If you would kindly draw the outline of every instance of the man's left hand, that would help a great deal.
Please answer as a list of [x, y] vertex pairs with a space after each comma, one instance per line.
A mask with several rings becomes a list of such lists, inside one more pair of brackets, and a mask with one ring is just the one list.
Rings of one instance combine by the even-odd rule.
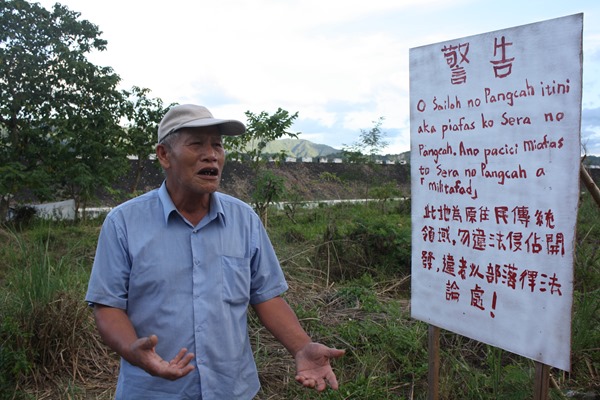
[[297, 352], [295, 357], [297, 373], [295, 379], [304, 386], [310, 388], [314, 388], [320, 392], [326, 389], [328, 384], [333, 389], [338, 389], [338, 382], [330, 364], [330, 359], [338, 358], [344, 355], [346, 351], [327, 347], [327, 346], [318, 343], [310, 342]]

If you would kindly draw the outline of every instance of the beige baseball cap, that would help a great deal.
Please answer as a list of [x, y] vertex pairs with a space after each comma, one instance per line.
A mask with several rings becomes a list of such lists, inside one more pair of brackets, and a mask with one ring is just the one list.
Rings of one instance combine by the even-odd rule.
[[165, 137], [174, 132], [183, 128], [202, 127], [218, 125], [221, 134], [231, 136], [241, 135], [245, 133], [246, 128], [242, 122], [235, 120], [216, 119], [206, 107], [192, 104], [184, 104], [172, 107], [165, 115], [159, 125], [158, 130], [158, 143], [160, 143]]

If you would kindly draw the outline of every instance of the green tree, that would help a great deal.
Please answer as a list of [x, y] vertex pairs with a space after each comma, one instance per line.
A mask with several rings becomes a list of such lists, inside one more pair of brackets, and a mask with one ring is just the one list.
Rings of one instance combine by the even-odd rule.
[[268, 206], [282, 197], [284, 192], [283, 180], [278, 179], [270, 172], [262, 169], [266, 162], [263, 152], [269, 142], [284, 137], [297, 138], [299, 134], [288, 131], [297, 117], [298, 113], [291, 114], [285, 110], [279, 108], [274, 114], [270, 115], [264, 111], [257, 115], [249, 111], [245, 113], [247, 118], [246, 129], [246, 134], [240, 136], [226, 137], [224, 144], [229, 159], [238, 159], [245, 158], [250, 162], [255, 175], [254, 190], [252, 194], [252, 203], [266, 226], [267, 220], [267, 212]]
[[401, 193], [400, 189], [392, 182], [388, 182], [380, 186], [375, 187], [371, 189], [371, 196], [378, 201], [381, 208], [382, 214], [386, 214], [386, 203], [390, 201], [395, 197], [400, 197]]
[[274, 114], [270, 115], [264, 111], [259, 114], [255, 114], [249, 111], [244, 112], [247, 118], [246, 127], [246, 134], [239, 136], [227, 137], [224, 144], [225, 148], [228, 153], [228, 159], [245, 159], [249, 160], [254, 171], [257, 173], [266, 161], [263, 152], [269, 142], [275, 140], [285, 137], [293, 138], [297, 138], [299, 134], [287, 131], [298, 116], [298, 112], [291, 114], [287, 111], [279, 108]]
[[78, 207], [90, 199], [96, 189], [112, 183], [115, 177], [123, 173], [126, 164], [118, 145], [123, 132], [118, 123], [124, 112], [123, 94], [116, 89], [120, 78], [108, 67], [97, 67], [86, 59], [87, 52], [106, 50], [106, 41], [99, 37], [100, 32], [97, 26], [85, 20], [79, 20], [80, 15], [57, 3], [51, 12], [36, 3], [30, 3], [24, 0], [6, 0], [0, 2], [0, 100], [0, 171], [6, 173], [0, 185], [0, 215], [4, 215], [10, 196], [27, 188], [40, 200], [69, 196], [75, 198]]
[[49, 185], [53, 190], [54, 196], [60, 198], [74, 198], [77, 209], [84, 209], [89, 201], [95, 197], [98, 189], [112, 187], [116, 179], [124, 174], [128, 167], [126, 155], [121, 143], [126, 131], [119, 125], [119, 119], [124, 113], [124, 106], [121, 93], [115, 90], [113, 85], [109, 88], [95, 87], [96, 93], [92, 93], [77, 107], [65, 107], [60, 116], [51, 121], [53, 130], [47, 141], [49, 152], [45, 154], [41, 167], [49, 172]]
[[[369, 131], [362, 129], [358, 140], [351, 145], [344, 145], [342, 151], [349, 162], [364, 163], [368, 164], [372, 171], [378, 168], [377, 157], [381, 152], [389, 143], [384, 140], [386, 133], [381, 128], [385, 117], [380, 117], [377, 121], [373, 121], [374, 125]], [[366, 178], [365, 198], [369, 198], [369, 192], [370, 184], [374, 182], [374, 176]]]
[[150, 89], [134, 86], [130, 91], [126, 91], [125, 94], [128, 98], [127, 111], [128, 122], [126, 126], [126, 135], [122, 142], [122, 146], [128, 155], [134, 156], [135, 160], [134, 165], [134, 179], [130, 188], [130, 192], [134, 193], [137, 189], [146, 164], [144, 161], [148, 159], [151, 155], [155, 153], [155, 147], [157, 140], [157, 132], [159, 123], [167, 111], [173, 104], [165, 108], [161, 99], [148, 97]]
[[257, 178], [256, 185], [252, 195], [253, 204], [265, 227], [268, 225], [268, 206], [275, 202], [281, 201], [286, 192], [283, 178], [275, 174], [269, 170], [263, 170]]
[[377, 121], [373, 121], [374, 125], [369, 131], [362, 129], [358, 139], [359, 140], [350, 145], [343, 145], [342, 151], [349, 161], [354, 162], [363, 162], [375, 164], [377, 157], [389, 144], [389, 142], [385, 141], [386, 132], [382, 131], [381, 127], [385, 118], [382, 116]]

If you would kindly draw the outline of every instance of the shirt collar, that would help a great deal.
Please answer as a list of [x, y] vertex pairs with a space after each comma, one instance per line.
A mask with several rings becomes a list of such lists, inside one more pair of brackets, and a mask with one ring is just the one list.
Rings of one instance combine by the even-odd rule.
[[177, 212], [176, 208], [173, 202], [168, 193], [166, 186], [166, 181], [163, 182], [158, 191], [158, 195], [163, 207], [163, 210], [165, 223], [169, 223], [168, 222], [169, 217], [172, 212]]
[[220, 217], [220, 219], [223, 225], [226, 226], [226, 222], [225, 213], [222, 205], [220, 193], [214, 192], [211, 196], [209, 214], [209, 222]]
[[[172, 212], [179, 213], [176, 208], [166, 188], [166, 180], [164, 180], [158, 191], [158, 195], [163, 207], [163, 214], [166, 225]], [[210, 197], [210, 205], [207, 222], [209, 222], [220, 217], [220, 219], [225, 226], [226, 223], [225, 213], [220, 200], [220, 196], [218, 192], [214, 192]]]

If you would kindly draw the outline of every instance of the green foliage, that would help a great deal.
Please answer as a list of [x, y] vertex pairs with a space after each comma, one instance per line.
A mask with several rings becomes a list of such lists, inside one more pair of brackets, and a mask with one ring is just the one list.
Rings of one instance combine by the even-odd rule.
[[353, 163], [360, 164], [367, 163], [369, 160], [368, 156], [362, 153], [358, 144], [355, 144], [354, 147], [347, 147], [343, 148], [342, 152], [343, 156], [349, 163]]
[[326, 171], [319, 174], [319, 180], [320, 180], [324, 182], [341, 183], [342, 181], [335, 173], [331, 173]]
[[409, 273], [411, 264], [410, 230], [410, 226], [396, 223], [389, 218], [381, 218], [357, 219], [353, 229], [349, 235], [361, 248], [363, 252], [365, 260], [371, 265], [382, 272], [391, 273]]
[[[12, 192], [13, 193], [21, 187], [25, 186], [24, 182], [27, 178], [23, 164], [16, 162], [6, 162], [3, 166], [0, 162], [0, 216], [6, 215], [9, 207], [9, 203]], [[7, 150], [3, 145], [0, 149], [2, 151], [1, 158], [8, 160], [9, 155]]]
[[368, 312], [376, 313], [382, 310], [381, 304], [378, 302], [377, 294], [374, 289], [375, 283], [373, 279], [370, 275], [366, 274], [359, 278], [351, 281], [346, 284], [336, 293], [335, 298], [343, 307], [361, 309]]
[[284, 211], [286, 215], [291, 221], [295, 222], [295, 218], [296, 214], [300, 207], [301, 207], [306, 203], [302, 200], [302, 196], [296, 188], [291, 189], [286, 191], [285, 198]]
[[380, 117], [377, 121], [373, 121], [374, 125], [369, 131], [362, 129], [358, 139], [359, 140], [350, 145], [344, 145], [342, 149], [343, 154], [347, 158], [349, 162], [357, 162], [355, 163], [367, 162], [373, 164], [375, 163], [376, 157], [389, 143], [384, 140], [386, 133], [382, 131], [381, 127], [385, 117]]
[[74, 198], [78, 207], [88, 201], [97, 188], [107, 186], [125, 170], [125, 160], [117, 145], [123, 132], [118, 123], [123, 113], [123, 96], [116, 88], [120, 78], [109, 68], [95, 66], [86, 59], [86, 54], [106, 49], [106, 42], [99, 38], [99, 28], [88, 21], [79, 19], [80, 14], [58, 4], [49, 12], [39, 4], [20, 0], [13, 0], [0, 3], [0, 24], [3, 28], [0, 38], [0, 100], [0, 168], [8, 172], [0, 188], [3, 199], [25, 188], [32, 188], [39, 200], [46, 200], [49, 196]]
[[[351, 145], [343, 145], [342, 152], [349, 163], [364, 163], [369, 164], [372, 168], [379, 167], [376, 163], [377, 156], [389, 143], [383, 140], [386, 134], [380, 129], [385, 117], [380, 117], [378, 121], [374, 122], [375, 126], [368, 131], [361, 129], [359, 140]], [[369, 198], [369, 189], [372, 184], [378, 184], [377, 179], [377, 174], [371, 174], [365, 181], [365, 198]]]
[[[392, 213], [382, 216], [363, 204], [355, 205], [346, 204], [308, 210], [298, 210], [294, 223], [280, 218], [272, 227], [272, 235], [277, 239], [279, 231], [302, 232], [297, 258], [283, 254], [286, 273], [304, 280], [307, 270], [329, 283], [324, 287], [336, 286], [336, 290], [324, 298], [323, 303], [344, 310], [343, 317], [338, 316], [336, 323], [332, 325], [336, 310], [322, 309], [317, 320], [310, 314], [311, 319], [303, 323], [318, 337], [328, 338], [329, 342], [348, 351], [344, 358], [335, 362], [340, 375], [341, 391], [327, 393], [318, 398], [364, 398], [374, 399], [397, 398], [426, 398], [427, 384], [426, 325], [411, 320], [397, 308], [382, 300], [382, 285], [388, 281], [399, 283], [410, 273], [410, 212], [396, 212], [405, 208], [410, 211], [410, 201], [399, 202]], [[533, 397], [534, 366], [532, 361], [446, 331], [442, 346], [441, 399], [520, 399]], [[578, 229], [578, 258], [575, 275], [587, 270], [587, 283], [581, 285], [584, 293], [575, 293], [573, 323], [573, 373], [569, 375], [552, 372], [563, 392], [570, 387], [581, 393], [598, 390], [598, 385], [589, 380], [600, 368], [600, 353], [596, 345], [600, 339], [596, 333], [600, 331], [600, 294], [596, 270], [598, 263], [594, 255], [600, 234], [595, 228], [598, 207], [584, 198], [580, 211]], [[407, 262], [406, 268], [387, 269], [381, 266], [402, 264], [385, 258], [394, 254]], [[284, 398], [317, 398], [291, 388]], [[402, 244], [385, 248], [380, 246], [399, 239]], [[312, 243], [315, 247], [314, 257], [306, 258]], [[551, 399], [562, 398], [558, 390], [552, 390]], [[408, 292], [402, 291], [400, 296], [409, 296]], [[386, 354], [396, 354], [388, 360]], [[387, 338], [382, 331], [390, 332]]]
[[[573, 348], [579, 353], [588, 353], [591, 355], [596, 350], [597, 346], [600, 342], [600, 314], [600, 290], [596, 289], [595, 291], [589, 292], [575, 292], [574, 297], [574, 304], [575, 314], [573, 320]], [[600, 362], [600, 355], [596, 353], [596, 362]]]
[[154, 154], [157, 140], [157, 132], [159, 124], [169, 107], [163, 107], [163, 101], [159, 98], [149, 98], [150, 89], [135, 86], [130, 90], [123, 93], [127, 97], [126, 110], [128, 121], [126, 128], [126, 135], [122, 140], [121, 145], [127, 155], [133, 155], [137, 157], [135, 177], [129, 193], [134, 193], [137, 189], [143, 170], [144, 164], [142, 161], [148, 159], [151, 154]]
[[26, 333], [23, 332], [8, 310], [4, 310], [3, 304], [0, 304], [0, 315], [4, 316], [0, 321], [0, 400], [9, 399], [13, 399], [16, 394], [15, 390], [20, 376], [28, 373], [31, 368], [31, 364], [27, 356], [27, 349], [22, 346], [19, 346], [19, 342], [27, 339]]
[[320, 269], [320, 273], [334, 281], [358, 279], [367, 272], [379, 277], [402, 274], [410, 272], [410, 221], [409, 216], [394, 212], [394, 207], [390, 207], [391, 211], [383, 215], [380, 211], [362, 204], [341, 203], [331, 206], [325, 206], [311, 209], [299, 208], [296, 212], [293, 220], [283, 220], [281, 215], [271, 215], [271, 221], [275, 221], [276, 230], [270, 232], [276, 243], [280, 239], [287, 243], [294, 237], [302, 237], [306, 243], [304, 249], [313, 249], [310, 259], [311, 266]]
[[[273, 213], [269, 232], [291, 287], [286, 296], [312, 338], [331, 346], [346, 349], [346, 356], [333, 362], [341, 390], [318, 393], [303, 389], [293, 381], [293, 361], [251, 313], [249, 327], [263, 389], [256, 399], [425, 399], [427, 395], [427, 324], [411, 319], [409, 313], [410, 288], [400, 285], [410, 274], [410, 268], [390, 268], [398, 262], [386, 260], [386, 255], [371, 254], [380, 258], [376, 265], [365, 257], [365, 246], [372, 252], [377, 248], [376, 240], [386, 240], [397, 245], [379, 251], [401, 259], [410, 253], [410, 217], [391, 210], [385, 215], [363, 204], [343, 204], [312, 209], [298, 208], [294, 221], [283, 213]], [[105, 382], [116, 382], [113, 360], [98, 352], [103, 347], [97, 341], [83, 298], [101, 219], [76, 223], [34, 222], [19, 232], [0, 229], [0, 398], [97, 398], [98, 394], [85, 393], [81, 380], [92, 377], [77, 364], [85, 360], [94, 360], [91, 372]], [[449, 332], [441, 332], [441, 399], [523, 399], [532, 397], [534, 365], [532, 361]], [[600, 285], [590, 273], [587, 284], [578, 284], [573, 308], [572, 373], [551, 372], [562, 392], [573, 390], [582, 393], [598, 391], [597, 372], [600, 368], [600, 355], [597, 344], [600, 340]], [[597, 268], [596, 259], [591, 256], [600, 234], [590, 219], [598, 210], [595, 204], [582, 201], [578, 229], [578, 258], [575, 270]], [[35, 387], [44, 382], [59, 382], [50, 396], [47, 387]], [[565, 398], [556, 390], [552, 390], [551, 399]], [[327, 245], [331, 257], [327, 263]], [[334, 263], [339, 271], [333, 274]], [[20, 389], [14, 392], [17, 382]]]
[[444, 346], [442, 350], [441, 384], [440, 396], [445, 399], [455, 399], [458, 393], [469, 394], [463, 398], [484, 400], [491, 399], [524, 399], [533, 398], [534, 374], [534, 366], [531, 360], [520, 358], [495, 347], [475, 342], [454, 335], [450, 346]]
[[600, 352], [598, 345], [600, 342], [600, 288], [590, 292], [574, 292], [574, 311], [572, 323], [572, 375], [575, 380], [579, 380], [587, 375], [590, 371], [600, 371]]
[[264, 111], [257, 115], [247, 110], [245, 114], [247, 118], [246, 131], [245, 135], [226, 137], [224, 141], [224, 147], [227, 152], [228, 159], [239, 159], [244, 158], [249, 160], [253, 169], [257, 172], [266, 161], [263, 158], [263, 152], [269, 142], [275, 140], [285, 137], [294, 138], [298, 138], [298, 133], [289, 132], [288, 130], [298, 116], [298, 112], [291, 114], [287, 111], [280, 108], [273, 114], [271, 115]]
[[[353, 378], [343, 381], [342, 392], [347, 391], [359, 393], [363, 390], [369, 390], [364, 393], [373, 393], [373, 397], [369, 396], [365, 398], [384, 399], [389, 397], [379, 397], [393, 393], [397, 396], [404, 395], [408, 397], [410, 385], [415, 383], [427, 374], [427, 329], [424, 324], [407, 322], [406, 316], [397, 311], [399, 307], [396, 303], [389, 307], [397, 310], [389, 310], [384, 314], [370, 314], [371, 318], [351, 318], [337, 326], [336, 332], [342, 342], [351, 344], [350, 352], [338, 362], [345, 364], [339, 367], [342, 374], [346, 371], [353, 371]], [[353, 382], [357, 379], [365, 378], [362, 387], [347, 388], [345, 383]], [[422, 392], [422, 388], [417, 392]]]
[[268, 204], [281, 200], [285, 193], [284, 179], [270, 171], [264, 171], [257, 177], [256, 188], [253, 194], [253, 201], [256, 203], [264, 203]]
[[267, 225], [267, 210], [270, 204], [281, 200], [285, 193], [285, 187], [283, 178], [275, 174], [270, 170], [260, 171], [257, 177], [256, 186], [252, 194], [252, 198], [253, 204], [265, 226]]
[[[224, 147], [227, 152], [227, 159], [239, 159], [243, 157], [247, 159], [255, 173], [254, 191], [251, 195], [253, 203], [265, 226], [267, 221], [267, 210], [270, 204], [284, 197], [285, 189], [283, 179], [269, 171], [261, 171], [265, 161], [263, 152], [269, 142], [284, 137], [297, 138], [298, 134], [287, 131], [297, 117], [298, 113], [290, 115], [288, 111], [279, 108], [272, 116], [263, 111], [259, 114], [255, 114], [249, 111], [245, 113], [247, 119], [245, 135], [224, 137]], [[281, 157], [286, 157], [282, 152]]]
[[587, 191], [581, 198], [579, 212], [576, 249], [575, 254], [575, 289], [585, 292], [589, 292], [596, 288], [600, 288], [600, 213], [599, 206], [594, 201], [590, 194]]
[[381, 209], [382, 213], [386, 213], [386, 205], [392, 198], [396, 197], [400, 197], [401, 193], [400, 189], [393, 183], [389, 182], [388, 183], [370, 189], [370, 196], [378, 201], [379, 206]]
[[0, 392], [19, 397], [22, 393], [13, 393], [15, 386], [42, 374], [56, 374], [58, 370], [74, 376], [78, 373], [79, 357], [85, 357], [95, 339], [89, 320], [90, 314], [84, 301], [82, 301], [98, 231], [98, 227], [81, 224], [51, 224], [45, 220], [33, 223], [21, 232], [0, 230], [0, 234], [5, 242], [0, 248], [0, 359]]

